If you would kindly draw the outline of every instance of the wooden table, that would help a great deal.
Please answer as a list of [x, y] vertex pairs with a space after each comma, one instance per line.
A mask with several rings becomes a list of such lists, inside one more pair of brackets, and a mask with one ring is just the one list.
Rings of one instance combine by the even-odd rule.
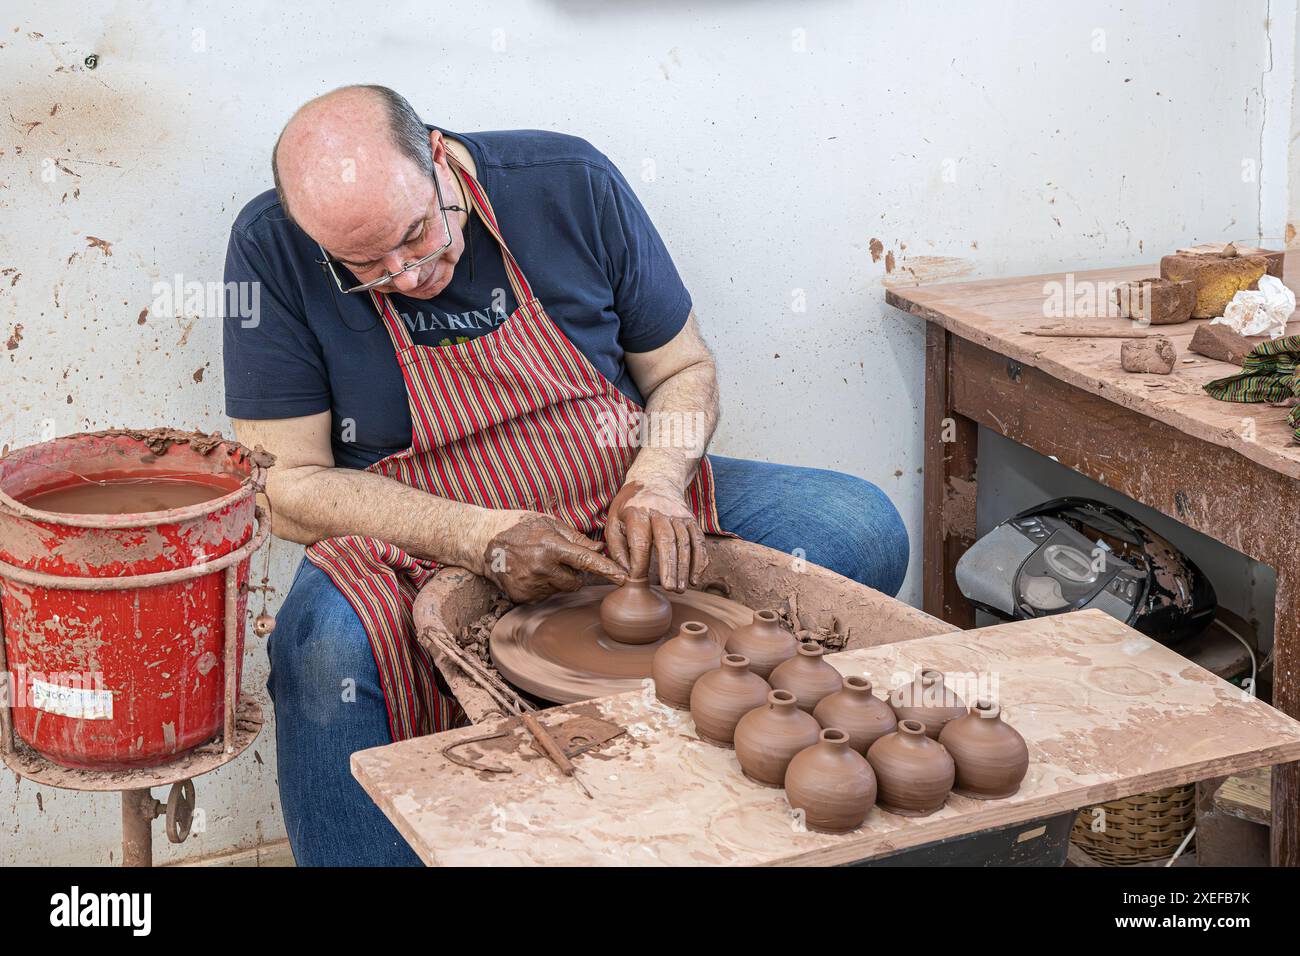
[[[1085, 283], [1117, 282], [1158, 274], [1157, 266], [888, 289], [887, 302], [927, 321], [923, 553], [923, 609], [962, 628], [974, 624], [974, 610], [955, 587], [954, 564], [976, 537], [977, 425], [983, 425], [1275, 568], [1277, 582], [1273, 698], [1275, 706], [1294, 717], [1300, 714], [1300, 454], [1285, 422], [1286, 408], [1220, 402], [1203, 393], [1201, 385], [1238, 369], [1185, 351], [1193, 330], [1206, 319], [1154, 330], [1171, 337], [1180, 356], [1172, 376], [1124, 373], [1119, 363], [1120, 340], [1040, 337], [1026, 334], [1028, 328], [1074, 323], [1128, 328], [1128, 320], [1045, 316], [1051, 293], [1061, 288], [1070, 302], [1083, 302]], [[1272, 773], [1272, 858], [1276, 865], [1300, 865], [1300, 767], [1289, 765]], [[1300, 287], [1296, 255], [1288, 256], [1285, 282], [1293, 289]]]
[[590, 713], [621, 724], [628, 733], [575, 760], [595, 799], [589, 800], [550, 763], [531, 751], [522, 733], [480, 747], [489, 760], [512, 768], [510, 773], [475, 771], [454, 764], [441, 754], [447, 743], [486, 732], [482, 724], [353, 754], [352, 772], [425, 862], [431, 865], [689, 865], [834, 864], [863, 860], [952, 837], [1029, 821], [1146, 791], [1300, 758], [1300, 724], [1097, 610], [846, 651], [826, 658], [845, 674], [864, 674], [882, 690], [902, 682], [921, 666], [938, 667], [959, 682], [979, 680], [1001, 700], [1006, 717], [1028, 740], [1031, 758], [1029, 774], [1015, 797], [984, 802], [955, 796], [931, 817], [909, 819], [874, 808], [861, 829], [841, 836], [797, 831], [782, 791], [759, 786], [742, 777], [733, 752], [697, 740], [689, 715], [668, 709], [639, 691], [545, 711], [542, 719], [554, 725], [571, 713]]

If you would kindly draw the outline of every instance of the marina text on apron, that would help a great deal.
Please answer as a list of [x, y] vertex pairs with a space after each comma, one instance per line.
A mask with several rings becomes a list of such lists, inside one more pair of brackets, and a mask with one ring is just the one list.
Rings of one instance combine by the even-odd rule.
[[[393, 342], [405, 383], [412, 422], [411, 446], [365, 469], [438, 496], [487, 508], [525, 509], [548, 514], [595, 538], [603, 528], [608, 508], [637, 452], [633, 444], [608, 440], [611, 422], [628, 422], [641, 409], [610, 383], [548, 317], [504, 240], [489, 201], [477, 180], [448, 152], [452, 168], [474, 203], [474, 209], [499, 245], [518, 307], [494, 332], [457, 344], [434, 346], [415, 345], [404, 322], [383, 293], [369, 293]], [[416, 595], [441, 566], [374, 538], [352, 535], [326, 539], [307, 548], [307, 559], [323, 570], [347, 599], [365, 627], [379, 674], [394, 741], [455, 727], [462, 715], [453, 697], [441, 687], [432, 655], [415, 639], [412, 610]], [[711, 466], [705, 457], [687, 492], [687, 502], [705, 534], [724, 534], [718, 521]]]

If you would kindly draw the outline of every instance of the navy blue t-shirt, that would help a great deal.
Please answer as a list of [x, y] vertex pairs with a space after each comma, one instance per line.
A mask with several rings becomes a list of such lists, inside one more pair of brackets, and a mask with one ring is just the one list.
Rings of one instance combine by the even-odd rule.
[[[521, 130], [462, 134], [442, 132], [468, 147], [505, 239], [550, 317], [599, 372], [635, 402], [644, 401], [624, 364], [624, 352], [648, 352], [667, 343], [686, 325], [691, 299], [657, 231], [624, 177], [602, 153], [580, 138], [544, 131]], [[391, 341], [368, 294], [342, 294], [322, 266], [318, 245], [286, 217], [273, 189], [251, 200], [232, 226], [225, 268], [226, 283], [260, 282], [256, 320], [244, 318], [229, 295], [223, 347], [227, 415], [240, 419], [280, 419], [332, 411], [334, 458], [338, 466], [362, 468], [411, 444], [411, 423], [405, 388]], [[517, 307], [497, 243], [474, 213], [466, 228], [466, 247], [449, 284], [434, 300], [389, 296], [418, 345], [438, 346], [493, 332]], [[345, 286], [352, 275], [336, 264]]]

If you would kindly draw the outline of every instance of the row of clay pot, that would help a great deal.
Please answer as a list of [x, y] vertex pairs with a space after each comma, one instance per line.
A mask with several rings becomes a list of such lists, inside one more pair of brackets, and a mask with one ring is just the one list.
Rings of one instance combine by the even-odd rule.
[[658, 649], [651, 665], [657, 696], [662, 702], [681, 709], [689, 708], [691, 688], [701, 675], [720, 666], [723, 652], [747, 658], [749, 671], [768, 682], [772, 688], [788, 690], [795, 695], [800, 708], [810, 714], [823, 698], [840, 690], [842, 679], [838, 671], [822, 659], [823, 649], [814, 642], [800, 643], [781, 626], [776, 612], [766, 610], [755, 613], [752, 623], [734, 629], [722, 648], [701, 622], [686, 622], [675, 636]]
[[[776, 612], [766, 610], [755, 613], [751, 623], [734, 629], [723, 648], [701, 622], [684, 622], [677, 635], [657, 649], [652, 662], [652, 675], [659, 700], [678, 709], [689, 709], [693, 685], [703, 674], [721, 667], [724, 653], [744, 657], [747, 663], [745, 669], [764, 682], [764, 688], [788, 689], [795, 694], [801, 708], [810, 713], [822, 698], [841, 689], [840, 674], [822, 659], [822, 647], [811, 642], [801, 644], [782, 627]], [[610, 602], [619, 592], [613, 592], [605, 601]], [[749, 681], [751, 689], [758, 686]]]
[[992, 701], [980, 700], [970, 709], [944, 682], [944, 674], [927, 667], [911, 682], [895, 689], [890, 696], [890, 706], [899, 721], [914, 720], [923, 725], [926, 735], [946, 747], [956, 764], [954, 793], [984, 799], [997, 799], [1014, 795], [1028, 770], [1028, 748], [1022, 736], [1002, 720], [1000, 707]]
[[[858, 750], [849, 731], [804, 713], [789, 690], [772, 690], [765, 706], [747, 713], [735, 727], [734, 744], [743, 773], [753, 781], [769, 786], [784, 786], [792, 808], [803, 809], [808, 827], [833, 832], [856, 829], [877, 799], [882, 809], [903, 815], [924, 816], [940, 810], [951, 791], [978, 799], [1002, 799], [1016, 793], [1028, 769], [1028, 750], [1021, 735], [1000, 719], [1000, 707], [991, 701], [981, 700], [965, 715], [946, 724], [938, 741], [929, 737], [922, 721], [905, 718], [870, 741], [863, 752]], [[823, 716], [835, 709], [878, 710], [860, 699], [871, 687], [862, 677], [844, 680], [844, 690], [826, 698]]]
[[[889, 704], [873, 695], [870, 681], [857, 675], [844, 678], [822, 658], [822, 648], [812, 643], [800, 644], [780, 626], [773, 611], [756, 613], [754, 625], [732, 632], [743, 636], [734, 646], [766, 653], [770, 682], [759, 675], [746, 655], [724, 652], [703, 624], [689, 621], [656, 654], [652, 669], [658, 698], [673, 707], [691, 710], [700, 738], [720, 746], [734, 745], [744, 775], [763, 785], [786, 788], [792, 807], [803, 809], [808, 827], [835, 832], [857, 828], [878, 796], [883, 809], [907, 815], [928, 815], [943, 806], [949, 792], [990, 800], [1015, 793], [1028, 768], [1028, 751], [1021, 735], [1001, 720], [998, 705], [981, 700], [970, 711], [944, 683], [942, 674], [929, 668], [890, 695]], [[772, 627], [784, 634], [795, 653], [779, 661]]]

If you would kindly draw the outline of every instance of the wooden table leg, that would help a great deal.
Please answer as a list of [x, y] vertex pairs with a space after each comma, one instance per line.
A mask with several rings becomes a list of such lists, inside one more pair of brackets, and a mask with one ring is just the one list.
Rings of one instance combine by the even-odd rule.
[[926, 323], [924, 516], [923, 521], [923, 610], [963, 629], [975, 625], [975, 609], [956, 589], [955, 564], [976, 538], [976, 468], [978, 428], [975, 422], [954, 412], [951, 401], [951, 336], [944, 328], [933, 323]]
[[[1276, 568], [1277, 582], [1275, 610], [1272, 705], [1289, 716], [1300, 719], [1300, 657], [1296, 654], [1300, 643], [1300, 566], [1293, 567], [1279, 564]], [[1271, 777], [1271, 861], [1274, 866], [1300, 866], [1300, 762], [1273, 766]]]

